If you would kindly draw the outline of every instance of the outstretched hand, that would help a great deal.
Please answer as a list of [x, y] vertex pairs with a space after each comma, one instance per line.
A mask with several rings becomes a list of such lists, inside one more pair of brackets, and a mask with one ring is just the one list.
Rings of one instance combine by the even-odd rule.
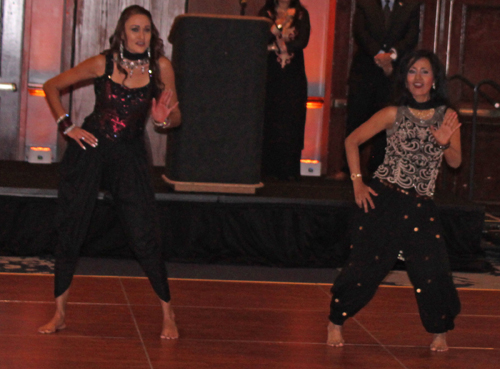
[[172, 89], [167, 91], [163, 91], [160, 96], [157, 103], [155, 98], [152, 99], [152, 109], [151, 114], [155, 122], [164, 122], [168, 117], [173, 110], [178, 106], [178, 102], [177, 102], [171, 106], [170, 105], [173, 94]]
[[376, 209], [372, 199], [371, 195], [378, 196], [378, 194], [370, 187], [363, 183], [361, 179], [359, 179], [359, 182], [354, 183], [354, 189], [355, 201], [359, 208], [363, 208], [366, 214], [367, 212], [368, 214], [369, 208]]
[[461, 124], [458, 120], [458, 116], [456, 112], [452, 110], [448, 110], [445, 114], [443, 121], [440, 127], [437, 129], [434, 127], [430, 127], [430, 131], [436, 140], [439, 145], [446, 145], [449, 143], [452, 136], [454, 132], [458, 130]]

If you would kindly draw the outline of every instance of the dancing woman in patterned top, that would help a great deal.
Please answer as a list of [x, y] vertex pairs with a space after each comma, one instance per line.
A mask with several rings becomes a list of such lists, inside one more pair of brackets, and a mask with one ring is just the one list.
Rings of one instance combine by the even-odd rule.
[[[178, 338], [178, 332], [172, 307], [165, 265], [162, 256], [162, 248], [153, 189], [144, 138], [145, 123], [150, 112], [156, 126], [163, 129], [179, 126], [181, 119], [175, 87], [174, 74], [170, 61], [164, 56], [163, 45], [149, 11], [135, 4], [123, 10], [110, 41], [110, 49], [81, 63], [46, 82], [44, 88], [49, 105], [56, 116], [59, 130], [68, 139], [68, 146], [60, 166], [61, 176], [58, 195], [59, 209], [57, 219], [58, 241], [55, 253], [55, 300], [56, 310], [52, 320], [38, 329], [40, 333], [50, 334], [66, 328], [66, 308], [70, 286], [82, 245], [85, 239], [98, 192], [101, 188], [110, 191], [134, 253], [160, 300], [163, 316], [161, 338], [170, 339]], [[60, 97], [61, 91], [84, 80], [93, 80], [96, 99], [94, 110], [84, 121], [81, 127], [74, 125], [62, 106]]]
[[[461, 164], [460, 124], [456, 112], [449, 107], [444, 69], [436, 55], [426, 50], [420, 50], [409, 54], [402, 62], [397, 79], [397, 106], [390, 106], [378, 112], [346, 138], [345, 144], [347, 157], [354, 189], [355, 201], [359, 208], [353, 218], [350, 257], [333, 285], [327, 344], [338, 347], [343, 346], [342, 325], [348, 318], [353, 316], [371, 300], [380, 284], [399, 258], [405, 262], [407, 272], [414, 289], [421, 320], [425, 329], [434, 336], [430, 347], [432, 351], [447, 351], [446, 332], [454, 328], [454, 320], [460, 310], [460, 302], [452, 279], [446, 247], [436, 205], [433, 200], [435, 183], [443, 157], [449, 166], [456, 168]], [[364, 184], [360, 171], [359, 146], [383, 130], [387, 131], [387, 142], [385, 158], [368, 184]]]

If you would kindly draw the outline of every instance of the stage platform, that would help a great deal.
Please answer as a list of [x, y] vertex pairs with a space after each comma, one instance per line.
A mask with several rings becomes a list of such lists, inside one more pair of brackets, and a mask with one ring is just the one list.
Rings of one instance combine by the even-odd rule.
[[[350, 212], [354, 209], [351, 181], [339, 182], [317, 177], [304, 177], [296, 182], [264, 180], [264, 187], [257, 190], [255, 195], [174, 192], [161, 178], [165, 168], [155, 167], [153, 171], [159, 219], [161, 223], [165, 259], [171, 262], [277, 266], [284, 267], [340, 267], [348, 255], [349, 245], [348, 225]], [[21, 256], [53, 254], [56, 238], [53, 222], [57, 206], [58, 164], [43, 165], [0, 160], [0, 254]], [[444, 228], [451, 263], [453, 270], [488, 271], [489, 267], [481, 247], [481, 238], [484, 225], [485, 212], [483, 207], [457, 198], [450, 194], [437, 191], [436, 198]], [[82, 253], [83, 256], [129, 258], [133, 256], [127, 246], [127, 237], [118, 220], [109, 195], [100, 192], [99, 199]]]

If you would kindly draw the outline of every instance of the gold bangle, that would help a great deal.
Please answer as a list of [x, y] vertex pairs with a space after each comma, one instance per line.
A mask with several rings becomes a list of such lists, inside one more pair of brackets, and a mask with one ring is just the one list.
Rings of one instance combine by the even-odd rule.
[[156, 127], [163, 128], [168, 128], [171, 124], [171, 122], [168, 116], [163, 122], [158, 122], [153, 119], [153, 122]]

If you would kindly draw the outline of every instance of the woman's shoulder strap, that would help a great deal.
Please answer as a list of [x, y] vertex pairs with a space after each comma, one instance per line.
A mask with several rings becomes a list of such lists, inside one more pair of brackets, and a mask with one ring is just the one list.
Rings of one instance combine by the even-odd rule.
[[105, 73], [104, 74], [110, 77], [113, 73], [114, 68], [113, 53], [109, 52], [104, 54], [106, 59], [105, 69]]

